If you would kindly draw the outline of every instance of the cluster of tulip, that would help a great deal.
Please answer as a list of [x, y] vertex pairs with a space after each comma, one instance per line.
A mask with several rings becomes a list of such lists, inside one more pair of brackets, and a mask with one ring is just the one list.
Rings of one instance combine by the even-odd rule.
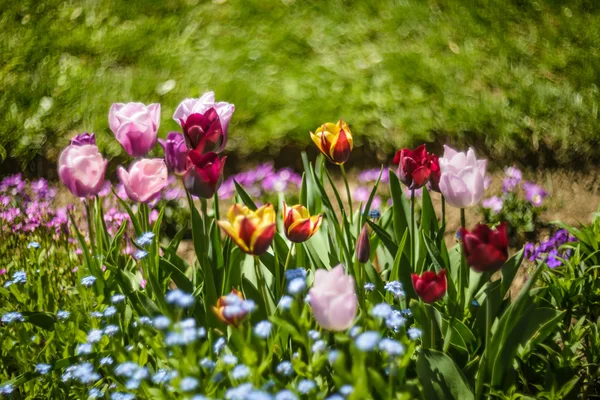
[[[167, 170], [183, 177], [183, 183], [189, 193], [205, 199], [215, 196], [223, 179], [223, 169], [226, 158], [218, 155], [226, 146], [228, 126], [235, 106], [224, 102], [215, 103], [212, 91], [197, 99], [186, 99], [177, 108], [172, 118], [180, 124], [183, 133], [171, 132], [164, 141], [160, 141], [165, 153], [164, 159], [141, 159], [133, 163], [128, 171], [120, 166], [118, 175], [130, 200], [139, 203], [151, 202], [167, 184]], [[444, 214], [445, 202], [461, 209], [462, 227], [458, 234], [461, 240], [466, 261], [477, 272], [497, 271], [508, 258], [506, 229], [503, 223], [494, 230], [486, 225], [478, 225], [470, 232], [464, 225], [464, 209], [478, 205], [483, 196], [486, 184], [486, 161], [477, 159], [472, 148], [464, 154], [445, 145], [443, 157], [428, 153], [424, 144], [413, 150], [403, 149], [398, 151], [392, 162], [398, 165], [397, 174], [400, 180], [409, 190], [414, 200], [415, 192], [425, 186], [442, 195], [442, 209]], [[95, 144], [94, 134], [85, 134], [75, 137], [61, 155], [59, 161], [59, 174], [62, 181], [77, 197], [95, 196], [103, 186], [106, 163]], [[126, 152], [133, 157], [143, 157], [156, 145], [160, 113], [160, 104], [119, 103], [112, 106], [109, 113], [109, 125]], [[244, 253], [259, 257], [268, 250], [274, 238], [276, 213], [271, 203], [252, 211], [246, 205], [234, 204], [225, 219], [216, 222]], [[315, 294], [311, 302], [317, 320], [323, 327], [336, 326], [343, 330], [349, 326], [356, 313], [355, 279], [338, 279], [341, 268], [335, 270], [335, 278], [327, 278], [325, 272], [315, 277]], [[345, 182], [351, 211], [351, 198], [344, 167], [353, 147], [352, 134], [347, 123], [340, 119], [336, 124], [326, 123], [310, 134], [313, 141], [328, 160], [340, 166]], [[284, 203], [283, 214], [284, 233], [290, 242], [301, 243], [313, 236], [321, 224], [323, 215], [311, 216], [308, 209], [302, 205], [289, 206]], [[429, 303], [439, 300], [446, 294], [446, 270], [437, 272], [430, 271], [412, 275], [414, 290], [422, 300]], [[370, 255], [368, 228], [365, 223], [356, 244], [356, 257], [359, 262], [366, 263]], [[339, 304], [353, 304], [342, 323], [330, 321], [334, 308], [338, 309], [335, 318], [340, 318]], [[337, 287], [326, 296], [318, 296], [317, 289], [328, 282]], [[320, 304], [318, 298], [328, 297]]]
[[[181, 125], [183, 134], [176, 132], [170, 132], [165, 140], [159, 140], [165, 152], [165, 159], [152, 159], [142, 158], [134, 162], [127, 171], [120, 166], [118, 173], [129, 200], [140, 203], [148, 203], [154, 200], [167, 184], [168, 169], [177, 175], [183, 175], [183, 181], [187, 190], [200, 198], [211, 198], [221, 184], [226, 157], [220, 158], [218, 155], [226, 146], [228, 125], [234, 111], [234, 105], [223, 102], [215, 102], [213, 92], [208, 92], [198, 99], [186, 99], [177, 108], [173, 116], [174, 120]], [[69, 146], [63, 150], [59, 158], [58, 167], [60, 179], [75, 196], [84, 197], [97, 195], [103, 187], [106, 162], [96, 146], [94, 134], [85, 133], [74, 138]], [[141, 103], [115, 103], [110, 109], [108, 119], [110, 128], [126, 152], [132, 157], [143, 157], [151, 151], [158, 141], [157, 137], [160, 120], [160, 104], [152, 104], [148, 106]]]

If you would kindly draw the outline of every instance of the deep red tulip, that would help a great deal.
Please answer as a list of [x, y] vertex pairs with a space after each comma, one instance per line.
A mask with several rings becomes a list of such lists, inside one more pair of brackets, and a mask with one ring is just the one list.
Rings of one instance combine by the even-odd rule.
[[413, 285], [416, 293], [425, 303], [432, 303], [441, 299], [445, 296], [447, 288], [446, 271], [447, 270], [443, 269], [437, 274], [432, 271], [424, 271], [421, 275], [415, 274], [411, 275]]
[[476, 271], [481, 272], [494, 272], [500, 269], [506, 261], [508, 257], [508, 240], [506, 230], [506, 223], [502, 223], [493, 230], [488, 226], [483, 224], [479, 224], [470, 232], [465, 229], [461, 229], [460, 231], [467, 264]]
[[221, 185], [223, 178], [223, 169], [226, 161], [226, 157], [220, 159], [217, 154], [213, 152], [202, 154], [195, 150], [191, 150], [188, 154], [188, 167], [183, 177], [184, 185], [189, 192], [201, 198], [211, 198]]
[[398, 170], [399, 179], [404, 184], [411, 189], [416, 189], [420, 188], [430, 181], [433, 169], [439, 171], [439, 164], [432, 161], [434, 156], [426, 152], [426, 146], [423, 144], [414, 150], [406, 149], [398, 150], [392, 162], [399, 165]]
[[186, 120], [181, 119], [180, 121], [185, 139], [189, 148], [194, 149], [200, 153], [219, 151], [223, 146], [226, 140], [226, 134], [222, 128], [221, 120], [218, 113], [214, 108], [210, 108], [204, 113], [195, 113], [188, 116]]
[[440, 191], [439, 182], [440, 184], [441, 173], [438, 156], [432, 154], [431, 159], [430, 166], [429, 189], [439, 193]]
[[369, 238], [368, 224], [365, 224], [362, 229], [356, 244], [356, 256], [358, 261], [362, 263], [367, 263], [370, 259], [370, 251], [371, 253]]

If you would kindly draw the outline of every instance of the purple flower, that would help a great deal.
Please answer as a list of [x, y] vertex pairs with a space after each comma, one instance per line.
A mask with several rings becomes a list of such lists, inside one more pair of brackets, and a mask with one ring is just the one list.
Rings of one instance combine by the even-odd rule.
[[530, 263], [534, 261], [537, 255], [534, 243], [529, 242], [525, 244], [524, 249], [524, 257], [530, 261]]
[[500, 197], [496, 196], [493, 196], [493, 197], [486, 199], [482, 201], [482, 207], [483, 207], [487, 209], [491, 209], [494, 214], [498, 214], [502, 209], [503, 205], [503, 201]]
[[186, 171], [187, 167], [187, 163], [188, 149], [186, 145], [184, 136], [177, 132], [170, 132], [167, 136], [166, 140], [158, 139], [159, 143], [163, 147], [165, 156], [165, 161], [169, 170], [174, 173], [180, 175]]
[[525, 191], [525, 196], [527, 201], [528, 201], [535, 206], [538, 207], [542, 204], [544, 198], [548, 197], [548, 193], [541, 187], [533, 183], [529, 182], [524, 182], [523, 187]]
[[86, 132], [76, 136], [71, 139], [71, 145], [81, 146], [84, 145], [96, 145], [95, 134]]
[[546, 264], [551, 268], [555, 268], [561, 265], [562, 265], [562, 261], [558, 258], [558, 252], [555, 248], [548, 253], [548, 256], [546, 260]]

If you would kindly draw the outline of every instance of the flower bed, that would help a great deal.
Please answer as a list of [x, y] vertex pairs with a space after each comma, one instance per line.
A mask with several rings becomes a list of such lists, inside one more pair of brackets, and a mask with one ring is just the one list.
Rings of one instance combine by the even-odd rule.
[[[157, 143], [159, 105], [115, 104], [108, 119], [118, 141], [135, 160], [118, 171], [120, 186], [104, 182], [105, 161], [91, 134], [78, 135], [62, 153], [58, 165], [61, 181], [81, 202], [59, 210], [51, 206], [56, 190], [43, 181], [25, 183], [18, 175], [2, 181], [2, 244], [0, 349], [0, 394], [9, 397], [85, 398], [294, 399], [432, 398], [467, 399], [518, 396], [553, 397], [598, 394], [600, 336], [595, 322], [599, 316], [597, 272], [600, 219], [579, 228], [565, 226], [547, 241], [511, 252], [506, 222], [467, 225], [487, 191], [487, 161], [476, 158], [473, 148], [463, 153], [446, 146], [442, 158], [428, 152], [425, 146], [397, 151], [393, 168], [362, 174], [360, 179], [375, 181], [364, 193], [351, 190], [344, 165], [351, 157], [354, 142], [347, 122], [325, 123], [309, 135], [322, 153], [315, 161], [304, 156], [303, 176], [265, 166], [224, 179], [222, 151], [227, 144], [227, 126], [235, 108], [208, 93], [199, 99], [185, 99], [174, 113], [183, 133], [171, 133], [163, 144], [165, 159], [143, 157]], [[446, 241], [446, 207], [460, 208], [461, 226], [451, 247]], [[171, 234], [164, 229], [165, 219], [180, 211], [182, 199], [188, 211]], [[178, 247], [189, 230], [195, 255], [191, 260], [179, 255]], [[519, 293], [511, 293], [511, 286], [521, 268], [528, 268], [528, 281]], [[525, 188], [531, 207], [538, 207], [542, 191]], [[336, 185], [326, 163], [339, 167], [343, 185]], [[515, 170], [509, 170], [507, 196], [515, 194]], [[234, 200], [229, 210], [222, 209], [224, 199]]]

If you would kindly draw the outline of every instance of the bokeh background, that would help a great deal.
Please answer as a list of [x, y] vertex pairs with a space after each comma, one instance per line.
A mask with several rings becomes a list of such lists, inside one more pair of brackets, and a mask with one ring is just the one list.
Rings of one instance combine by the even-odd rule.
[[107, 115], [111, 103], [133, 101], [162, 103], [161, 137], [179, 126], [170, 118], [177, 104], [185, 97], [197, 97], [207, 90], [214, 90], [218, 99], [236, 104], [228, 148], [232, 163], [270, 158], [281, 164], [311, 145], [307, 132], [324, 122], [343, 118], [350, 123], [359, 149], [349, 164], [389, 162], [396, 147], [427, 142], [436, 150], [445, 142], [456, 146], [473, 145], [497, 165], [512, 163], [530, 167], [566, 167], [570, 169], [589, 169], [600, 162], [600, 124], [598, 116], [600, 73], [600, 2], [591, 0], [544, 1], [492, 0], [483, 1], [351, 0], [84, 0], [80, 1], [0, 0], [0, 174], [21, 171], [37, 176], [52, 176], [58, 152], [74, 134], [84, 131], [96, 132], [101, 150], [114, 160], [127, 159], [108, 128]]

